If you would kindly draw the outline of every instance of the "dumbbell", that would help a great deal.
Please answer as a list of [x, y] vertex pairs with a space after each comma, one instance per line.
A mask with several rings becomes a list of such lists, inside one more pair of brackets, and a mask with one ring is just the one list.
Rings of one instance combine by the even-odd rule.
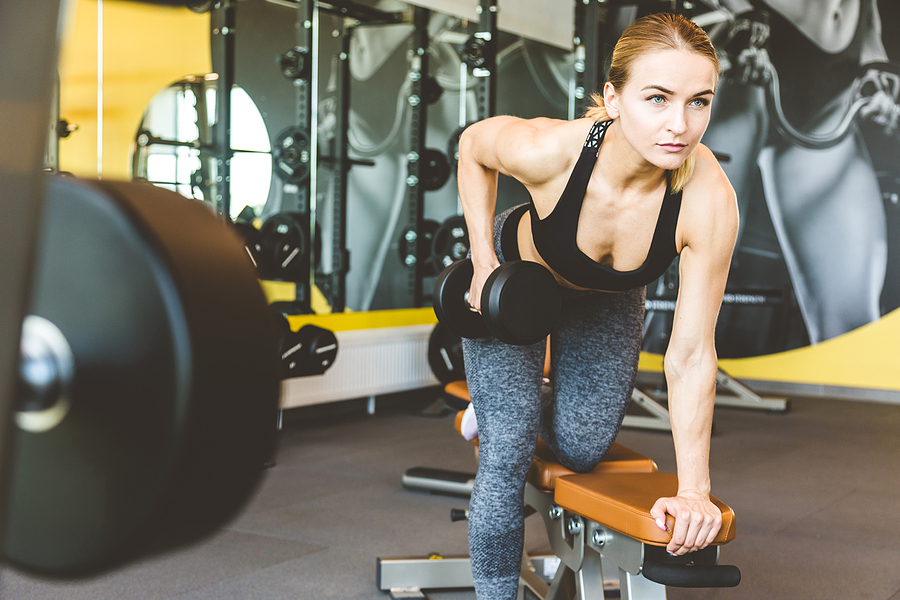
[[338, 341], [333, 331], [309, 324], [305, 325], [297, 331], [293, 331], [285, 314], [275, 308], [277, 327], [280, 335], [281, 375], [283, 379], [323, 374], [333, 365], [338, 351]]
[[461, 337], [472, 338], [482, 338], [492, 336], [501, 341], [516, 345], [529, 345], [543, 340], [549, 334], [559, 315], [561, 301], [556, 280], [549, 270], [537, 263], [528, 261], [511, 261], [502, 264], [491, 273], [484, 286], [481, 298], [481, 314], [473, 310], [468, 301], [468, 295], [474, 271], [472, 262], [469, 258], [455, 262], [441, 272], [436, 281], [433, 295], [435, 312], [439, 320]]

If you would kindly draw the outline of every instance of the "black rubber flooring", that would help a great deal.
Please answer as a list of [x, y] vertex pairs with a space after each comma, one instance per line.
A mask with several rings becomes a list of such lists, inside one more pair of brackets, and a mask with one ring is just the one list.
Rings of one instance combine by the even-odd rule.
[[[457, 555], [466, 553], [466, 524], [449, 522], [450, 508], [465, 508], [465, 500], [403, 490], [399, 478], [405, 469], [419, 465], [471, 471], [476, 465], [471, 447], [456, 437], [450, 417], [419, 416], [415, 413], [430, 400], [416, 395], [381, 401], [374, 417], [365, 414], [363, 402], [287, 412], [276, 465], [267, 472], [259, 492], [238, 519], [203, 543], [86, 580], [62, 582], [38, 579], [7, 568], [0, 575], [0, 599], [81, 599], [206, 600], [387, 599], [388, 595], [376, 590], [375, 557], [431, 554]], [[711, 458], [713, 492], [735, 508], [738, 538], [723, 549], [723, 562], [739, 565], [744, 575], [739, 588], [699, 590], [669, 589], [669, 599], [790, 600], [900, 599], [900, 406], [817, 399], [794, 399], [790, 413], [776, 414], [717, 408]], [[654, 458], [663, 471], [674, 471], [674, 454], [669, 434], [625, 429], [618, 441]], [[533, 517], [528, 523], [529, 550], [539, 552], [547, 548], [540, 522]], [[474, 600], [471, 591], [432, 593], [432, 600]]]

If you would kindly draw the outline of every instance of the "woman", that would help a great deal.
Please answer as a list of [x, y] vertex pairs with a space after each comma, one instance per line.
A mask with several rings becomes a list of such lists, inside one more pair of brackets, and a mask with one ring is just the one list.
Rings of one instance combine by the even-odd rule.
[[[709, 501], [708, 455], [717, 363], [714, 345], [715, 320], [723, 294], [738, 224], [734, 192], [710, 151], [698, 143], [707, 126], [718, 75], [718, 62], [704, 31], [677, 15], [652, 15], [638, 20], [623, 33], [614, 53], [608, 82], [585, 118], [569, 121], [496, 117], [471, 125], [460, 140], [459, 189], [470, 237], [474, 274], [469, 296], [476, 310], [485, 279], [503, 261], [519, 258], [544, 264], [555, 274], [563, 297], [563, 309], [551, 337], [552, 399], [541, 409], [541, 374], [546, 344], [511, 346], [492, 339], [463, 340], [469, 388], [479, 428], [480, 462], [469, 510], [469, 543], [477, 596], [481, 600], [515, 598], [524, 534], [522, 508], [524, 483], [539, 433], [565, 465], [579, 472], [592, 469], [612, 444], [624, 415], [636, 375], [644, 310], [645, 285], [659, 276], [680, 253], [681, 281], [672, 336], [665, 363], [679, 480], [678, 496], [658, 499], [651, 513], [664, 530], [666, 512], [677, 518], [668, 551], [678, 556], [707, 546], [721, 527], [721, 512]], [[532, 202], [494, 217], [498, 172], [514, 177], [528, 189]]]

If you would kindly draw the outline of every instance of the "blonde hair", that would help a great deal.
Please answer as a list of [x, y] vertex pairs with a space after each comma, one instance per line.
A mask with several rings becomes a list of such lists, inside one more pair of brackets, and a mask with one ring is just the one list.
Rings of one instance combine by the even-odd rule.
[[[714, 67], [718, 79], [719, 63], [716, 53], [706, 33], [698, 25], [681, 15], [669, 13], [655, 13], [638, 19], [625, 30], [615, 45], [607, 80], [617, 91], [623, 88], [629, 78], [631, 67], [635, 60], [647, 52], [666, 50], [683, 50], [695, 52], [710, 59]], [[674, 192], [680, 191], [690, 179], [693, 173], [695, 162], [695, 156], [693, 152], [680, 167], [670, 172], [670, 185]], [[597, 121], [609, 120], [602, 93], [596, 91], [590, 95], [591, 104], [584, 116]]]

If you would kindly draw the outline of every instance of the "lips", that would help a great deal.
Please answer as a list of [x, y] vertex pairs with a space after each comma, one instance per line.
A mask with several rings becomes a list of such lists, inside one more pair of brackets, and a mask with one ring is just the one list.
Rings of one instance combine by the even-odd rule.
[[666, 144], [659, 144], [660, 147], [666, 151], [674, 153], [679, 152], [686, 147], [686, 144], [670, 143]]

